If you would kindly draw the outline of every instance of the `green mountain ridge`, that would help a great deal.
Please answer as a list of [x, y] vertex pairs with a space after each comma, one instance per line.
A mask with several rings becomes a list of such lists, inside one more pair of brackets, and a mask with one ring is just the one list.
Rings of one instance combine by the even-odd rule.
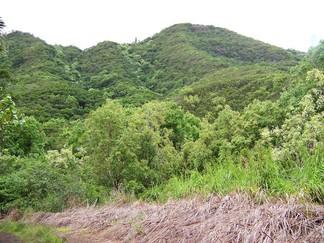
[[[99, 106], [106, 98], [121, 99], [124, 104], [137, 106], [152, 100], [174, 97], [182, 88], [195, 83], [210, 85], [217, 75], [217, 71], [232, 67], [239, 67], [255, 65], [267, 67], [271, 67], [272, 72], [284, 72], [297, 63], [303, 53], [294, 52], [260, 42], [225, 29], [209, 26], [186, 24], [177, 24], [165, 29], [151, 37], [139, 43], [129, 44], [120, 44], [108, 41], [101, 42], [96, 45], [83, 51], [75, 47], [52, 46], [28, 33], [14, 32], [5, 36], [8, 49], [8, 56], [1, 61], [1, 67], [9, 69], [17, 81], [9, 86], [10, 92], [23, 112], [28, 115], [35, 115], [43, 121], [53, 118], [61, 117], [66, 119], [82, 117], [91, 110]], [[251, 77], [245, 81], [254, 83], [257, 77]], [[171, 99], [180, 100], [176, 97]]]
[[133, 47], [135, 53], [141, 55], [143, 59], [154, 67], [154, 72], [145, 72], [150, 77], [149, 84], [152, 89], [163, 93], [167, 93], [171, 90], [190, 84], [199, 80], [206, 74], [226, 67], [235, 66], [248, 65], [263, 62], [263, 65], [269, 65], [282, 68], [290, 66], [296, 65], [299, 57], [291, 52], [238, 34], [228, 30], [211, 26], [206, 26], [187, 24], [177, 24], [162, 31], [151, 38], [146, 39], [138, 45]]

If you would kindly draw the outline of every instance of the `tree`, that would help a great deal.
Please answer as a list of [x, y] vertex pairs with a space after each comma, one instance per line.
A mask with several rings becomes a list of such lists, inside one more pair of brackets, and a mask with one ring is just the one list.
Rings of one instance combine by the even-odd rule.
[[[5, 48], [2, 36], [2, 31], [5, 26], [4, 22], [3, 21], [0, 16], [0, 56], [3, 53]], [[2, 79], [7, 76], [7, 72], [6, 72], [2, 70], [0, 70], [0, 99], [2, 99], [2, 96], [4, 92], [4, 81], [3, 83]]]
[[5, 25], [1, 17], [0, 18], [0, 30], [2, 30], [5, 26]]
[[0, 102], [0, 152], [5, 148], [8, 146], [8, 137], [11, 132], [14, 128], [14, 127], [23, 122], [23, 120], [19, 120], [18, 115], [18, 113], [16, 109], [15, 104], [12, 99], [10, 95], [7, 95], [1, 99]]
[[91, 113], [85, 122], [85, 132], [83, 136], [84, 145], [87, 151], [90, 160], [101, 184], [117, 188], [122, 181], [121, 172], [124, 166], [123, 162], [112, 160], [114, 149], [118, 142], [126, 126], [126, 111], [118, 101], [108, 100], [104, 105]]
[[279, 107], [277, 103], [270, 101], [261, 101], [255, 100], [247, 106], [244, 110], [242, 114], [244, 125], [243, 124], [244, 130], [244, 135], [246, 140], [249, 141], [248, 148], [252, 148], [261, 137], [261, 133], [262, 129], [267, 128], [271, 129], [282, 124], [284, 117], [283, 111]]
[[36, 156], [40, 155], [44, 153], [45, 139], [45, 134], [42, 128], [40, 123], [33, 117], [28, 117], [24, 116], [19, 124], [14, 128], [9, 131], [7, 138], [7, 148], [10, 154], [18, 156]]
[[324, 69], [324, 40], [321, 40], [319, 44], [320, 45], [318, 45], [310, 50], [310, 58], [312, 62], [314, 68], [318, 69], [323, 71]]
[[[6, 94], [5, 93], [5, 83], [2, 79], [7, 77], [7, 72], [2, 70], [0, 72], [0, 138], [0, 154], [4, 148], [7, 147], [8, 134], [9, 134], [13, 127], [19, 123], [18, 114], [16, 109], [15, 104], [10, 95]], [[1, 39], [2, 37], [2, 31], [5, 26], [5, 25], [3, 21], [0, 16], [0, 37]], [[1, 54], [4, 50], [4, 44], [0, 38], [0, 53]]]
[[144, 188], [149, 188], [154, 185], [163, 183], [174, 175], [179, 175], [181, 171], [180, 164], [180, 155], [182, 147], [187, 141], [194, 141], [198, 139], [200, 128], [200, 120], [191, 114], [185, 112], [174, 103], [170, 102], [151, 102], [137, 108], [124, 108], [116, 101], [108, 100], [106, 104], [90, 114], [85, 123], [85, 132], [83, 136], [84, 145], [89, 155], [89, 160], [93, 165], [95, 171], [101, 184], [119, 189], [121, 186], [127, 190], [137, 193], [142, 192]]
[[[5, 24], [1, 17], [0, 18], [0, 35], [2, 35], [2, 30], [4, 29], [5, 25]], [[1, 38], [0, 41], [0, 53], [4, 51], [4, 43], [2, 42], [2, 38], [0, 37]]]
[[297, 162], [300, 167], [303, 163], [302, 156], [304, 152], [311, 154], [319, 147], [323, 146], [324, 136], [324, 76], [322, 72], [316, 69], [315, 69], [308, 72], [306, 78], [306, 82], [311, 82], [315, 84], [314, 88], [308, 90], [307, 94], [303, 96], [297, 107], [292, 110], [281, 126], [271, 130], [265, 129], [262, 134], [263, 141], [273, 146], [273, 154], [275, 159], [283, 162], [292, 159]]

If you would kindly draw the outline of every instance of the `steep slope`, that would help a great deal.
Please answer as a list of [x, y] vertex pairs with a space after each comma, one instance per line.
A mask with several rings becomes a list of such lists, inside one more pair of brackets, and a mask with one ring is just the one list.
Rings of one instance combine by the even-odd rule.
[[34, 115], [39, 121], [45, 121], [54, 118], [80, 118], [99, 105], [103, 102], [102, 93], [95, 91], [88, 92], [79, 84], [80, 74], [74, 67], [76, 58], [82, 51], [74, 47], [68, 47], [52, 46], [28, 33], [14, 32], [5, 36], [6, 43], [8, 47], [7, 56], [1, 57], [0, 65], [2, 69], [8, 69], [12, 73], [12, 77], [15, 81], [8, 88], [20, 110], [27, 115]]
[[215, 57], [219, 57], [220, 56], [238, 61], [244, 63], [260, 63], [264, 62], [271, 65], [278, 63], [288, 65], [294, 65], [296, 60], [292, 53], [281, 48], [241, 35], [229, 30], [212, 26], [194, 25], [190, 25], [188, 31], [191, 37], [191, 44], [200, 50], [203, 50]]
[[[246, 37], [225, 29], [208, 26], [185, 24], [178, 24], [165, 29], [159, 33], [139, 43], [129, 44], [119, 44], [109, 41], [105, 41], [83, 51], [73, 46], [66, 47], [49, 45], [42, 40], [27, 33], [14, 32], [4, 36], [9, 50], [7, 57], [1, 57], [0, 68], [5, 68], [11, 71], [17, 83], [11, 84], [9, 88], [19, 108], [27, 115], [36, 115], [40, 121], [61, 117], [67, 119], [84, 117], [89, 111], [101, 105], [106, 98], [119, 99], [126, 105], [137, 106], [153, 100], [171, 97], [186, 108], [190, 109], [182, 100], [189, 95], [195, 96], [197, 91], [204, 100], [200, 105], [208, 107], [208, 100], [218, 97], [221, 92], [228, 102], [235, 108], [241, 108], [254, 98], [261, 99], [275, 98], [280, 90], [274, 90], [268, 80], [275, 77], [269, 73], [281, 75], [290, 67], [297, 63], [302, 53], [289, 51]], [[185, 87], [194, 83], [198, 85], [192, 87], [194, 92], [180, 91]], [[263, 77], [258, 81], [257, 75], [267, 75], [266, 83], [262, 83]], [[242, 92], [241, 85], [245, 86], [243, 95], [234, 96], [233, 92]], [[194, 111], [195, 114], [203, 115], [208, 112], [208, 108], [201, 112]], [[243, 72], [244, 81], [236, 78]], [[242, 104], [237, 106], [233, 103], [235, 98], [240, 98], [236, 102]], [[245, 75], [246, 72], [254, 72], [254, 75]], [[219, 85], [221, 75], [221, 83], [226, 85]], [[250, 98], [244, 99], [244, 95]]]
[[[22, 75], [45, 73], [53, 77], [54, 76], [60, 79], [71, 80], [73, 79], [71, 71], [67, 66], [69, 65], [68, 58], [63, 52], [62, 48], [57, 48], [30, 34], [17, 31], [5, 36], [6, 45], [8, 46], [7, 57], [1, 59], [1, 64], [10, 68], [15, 74]], [[75, 47], [69, 47], [76, 53], [74, 56], [75, 57], [82, 52]], [[65, 46], [64, 50], [68, 50], [70, 48]]]
[[274, 100], [278, 99], [280, 94], [284, 88], [289, 82], [289, 74], [272, 67], [266, 66], [249, 65], [245, 66], [239, 66], [226, 68], [209, 73], [201, 80], [191, 85], [184, 88], [178, 93], [170, 95], [170, 99], [173, 100], [185, 109], [198, 116], [202, 117], [208, 114], [215, 116], [219, 110], [228, 105], [235, 110], [241, 110], [255, 99], [262, 100]]
[[124, 103], [132, 105], [139, 105], [151, 100], [156, 99], [160, 96], [144, 86], [141, 78], [141, 72], [139, 69], [140, 64], [136, 58], [129, 53], [129, 45], [123, 45], [108, 41], [99, 43], [95, 46], [85, 50], [78, 58], [78, 63], [76, 67], [82, 77], [82, 82], [86, 88], [97, 89], [103, 90], [106, 98], [120, 98]]
[[170, 27], [162, 31], [151, 38], [147, 39], [141, 43], [132, 47], [131, 51], [141, 56], [144, 61], [148, 63], [151, 68], [145, 70], [147, 76], [146, 85], [151, 89], [158, 92], [166, 94], [175, 89], [183, 87], [199, 80], [208, 73], [232, 66], [236, 66], [249, 65], [258, 63], [266, 66], [279, 67], [283, 69], [296, 64], [299, 58], [299, 53], [292, 52], [246, 37], [225, 29], [211, 26], [206, 26], [187, 24], [179, 24]]
[[97, 45], [87, 49], [79, 56], [78, 61], [77, 69], [81, 72], [84, 78], [90, 81], [90, 84], [87, 83], [88, 86], [104, 87], [110, 84], [104, 84], [93, 82], [91, 84], [91, 78], [101, 73], [108, 73], [116, 76], [120, 79], [129, 79], [136, 78], [136, 75], [134, 78], [135, 67], [128, 57], [127, 54], [127, 46], [122, 45], [112, 42], [108, 41], [104, 41], [97, 44]]

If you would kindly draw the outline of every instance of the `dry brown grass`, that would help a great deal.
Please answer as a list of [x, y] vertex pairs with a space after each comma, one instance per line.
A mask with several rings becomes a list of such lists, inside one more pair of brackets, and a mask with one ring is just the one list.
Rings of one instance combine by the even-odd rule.
[[110, 205], [99, 208], [79, 208], [59, 213], [39, 213], [32, 218], [33, 222], [42, 223], [56, 227], [68, 227], [72, 230], [68, 233], [74, 237], [81, 234], [83, 240], [87, 239], [92, 242], [222, 242], [324, 242], [324, 207], [319, 205], [299, 204], [291, 202], [268, 202], [258, 203], [243, 195], [233, 195], [220, 198], [213, 195], [203, 199], [201, 198], [172, 201], [165, 204], [156, 204], [141, 202], [129, 204], [118, 204]]

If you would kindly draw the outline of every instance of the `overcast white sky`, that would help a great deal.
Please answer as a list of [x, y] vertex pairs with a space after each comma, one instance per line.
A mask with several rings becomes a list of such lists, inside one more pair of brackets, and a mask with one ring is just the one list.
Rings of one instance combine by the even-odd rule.
[[130, 43], [134, 41], [136, 36], [140, 41], [151, 36], [165, 28], [177, 23], [188, 23], [210, 25], [226, 28], [247, 36], [275, 45], [285, 48], [292, 48], [303, 51], [307, 51], [309, 47], [318, 44], [319, 40], [324, 38], [324, 0], [318, 0], [198, 0], [69, 0], [1, 0], [0, 7], [0, 16], [6, 24], [6, 31], [17, 30], [31, 33], [51, 44], [74, 45], [82, 49], [88, 48], [102, 41], [107, 40], [123, 43]]

